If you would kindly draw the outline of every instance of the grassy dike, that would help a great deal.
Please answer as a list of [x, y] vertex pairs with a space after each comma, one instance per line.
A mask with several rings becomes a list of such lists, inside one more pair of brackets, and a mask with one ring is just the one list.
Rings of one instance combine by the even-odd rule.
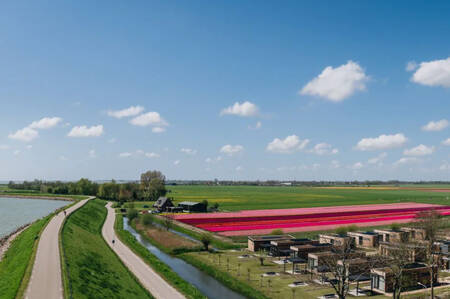
[[188, 298], [197, 299], [201, 299], [206, 298], [199, 290], [187, 282], [183, 279], [169, 267], [158, 259], [157, 257], [150, 252], [136, 240], [132, 234], [127, 231], [123, 230], [123, 218], [121, 214], [118, 214], [116, 218], [115, 227], [116, 233], [121, 241], [125, 244], [139, 256], [153, 269], [163, 278]]
[[101, 234], [101, 230], [107, 214], [104, 201], [98, 200], [91, 200], [69, 216], [65, 223], [61, 233], [62, 238], [63, 260], [63, 279], [66, 298], [126, 298], [128, 299], [153, 298], [138, 282], [136, 278], [132, 275], [106, 243]]

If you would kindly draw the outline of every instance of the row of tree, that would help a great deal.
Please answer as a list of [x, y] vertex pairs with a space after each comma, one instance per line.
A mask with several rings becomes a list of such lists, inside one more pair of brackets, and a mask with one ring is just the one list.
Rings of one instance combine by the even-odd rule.
[[147, 171], [141, 175], [139, 182], [118, 183], [114, 181], [103, 183], [97, 183], [85, 178], [83, 178], [76, 182], [65, 182], [59, 181], [49, 182], [38, 180], [30, 181], [32, 182], [25, 181], [21, 183], [9, 182], [8, 187], [14, 190], [25, 190], [38, 191], [44, 193], [56, 194], [87, 195], [96, 196], [103, 199], [123, 202], [130, 201], [156, 201], [160, 196], [164, 196], [167, 192], [165, 185], [166, 177], [159, 171]]

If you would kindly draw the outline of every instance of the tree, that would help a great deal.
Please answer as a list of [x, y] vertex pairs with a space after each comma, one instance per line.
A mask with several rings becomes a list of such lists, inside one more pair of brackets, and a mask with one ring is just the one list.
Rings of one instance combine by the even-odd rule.
[[151, 214], [145, 214], [143, 215], [141, 220], [143, 225], [147, 226], [151, 226], [153, 224], [154, 220], [154, 216]]
[[164, 196], [167, 192], [165, 185], [165, 176], [159, 171], [148, 171], [142, 174], [141, 173], [141, 178], [140, 189], [142, 193], [144, 200], [149, 200], [156, 201], [160, 196]]
[[435, 242], [438, 241], [438, 233], [440, 228], [442, 224], [442, 216], [437, 212], [433, 210], [429, 211], [420, 212], [417, 217], [418, 221], [415, 223], [415, 227], [424, 231], [425, 237], [425, 246], [425, 264], [429, 267], [430, 281], [430, 295], [431, 299], [434, 299], [434, 283], [438, 278], [439, 271], [437, 270], [439, 265], [439, 256], [437, 251], [435, 247]]
[[169, 216], [165, 216], [163, 221], [163, 225], [166, 229], [168, 232], [170, 229], [173, 225], [173, 219]]
[[138, 211], [136, 209], [132, 208], [130, 208], [129, 210], [128, 208], [127, 215], [127, 219], [128, 217], [129, 221], [131, 221], [136, 218], [138, 217]]
[[209, 250], [209, 246], [212, 241], [212, 237], [210, 233], [205, 232], [200, 236], [200, 240], [202, 243], [205, 249], [205, 251], [207, 251]]

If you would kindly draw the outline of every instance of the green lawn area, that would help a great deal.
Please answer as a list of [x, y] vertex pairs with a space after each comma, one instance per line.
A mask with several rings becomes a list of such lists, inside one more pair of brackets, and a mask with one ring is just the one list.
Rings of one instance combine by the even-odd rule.
[[71, 292], [71, 298], [125, 298], [129, 299], [136, 298], [151, 298], [147, 291], [139, 284], [135, 278], [122, 263], [112, 250], [108, 246], [102, 237], [101, 231], [107, 212], [104, 201], [98, 200], [91, 200], [84, 206], [69, 216], [62, 231], [62, 245], [64, 252], [64, 272], [65, 288], [66, 292]]
[[[376, 189], [348, 188], [350, 189], [307, 187], [275, 187], [253, 186], [168, 186], [169, 191], [168, 196], [174, 197], [175, 202], [186, 201], [201, 201], [205, 199], [211, 204], [219, 203], [221, 210], [231, 211], [259, 209], [295, 208], [340, 205], [373, 204], [395, 203], [400, 202], [417, 202], [443, 204], [450, 204], [450, 192], [434, 192], [426, 190], [416, 190], [394, 189], [396, 187], [391, 187], [380, 189]], [[148, 203], [140, 203], [137, 205], [142, 205], [146, 204], [150, 206], [154, 203], [150, 202]], [[410, 188], [419, 188], [415, 184]], [[427, 186], [419, 186], [422, 188]]]
[[24, 231], [14, 240], [0, 263], [0, 299], [9, 299], [16, 298], [18, 292], [24, 292], [26, 285], [21, 283], [27, 281], [31, 272], [31, 261], [36, 242], [41, 231], [51, 217], [53, 215], [50, 215], [35, 222]]

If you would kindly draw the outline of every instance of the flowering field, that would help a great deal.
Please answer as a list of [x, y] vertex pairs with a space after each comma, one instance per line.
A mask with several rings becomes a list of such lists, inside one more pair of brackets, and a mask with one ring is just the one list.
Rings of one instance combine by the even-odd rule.
[[450, 206], [418, 203], [397, 203], [395, 204], [382, 204], [347, 206], [338, 206], [314, 208], [277, 209], [265, 210], [251, 210], [235, 212], [174, 215], [173, 218], [184, 223], [209, 231], [229, 236], [263, 234], [267, 234], [271, 232], [275, 229], [281, 229], [285, 232], [293, 232], [323, 230], [333, 229], [340, 226], [345, 226], [353, 224], [360, 226], [368, 226], [385, 225], [395, 222], [400, 223], [409, 222], [413, 220], [419, 212], [433, 209], [443, 215], [450, 215]]

